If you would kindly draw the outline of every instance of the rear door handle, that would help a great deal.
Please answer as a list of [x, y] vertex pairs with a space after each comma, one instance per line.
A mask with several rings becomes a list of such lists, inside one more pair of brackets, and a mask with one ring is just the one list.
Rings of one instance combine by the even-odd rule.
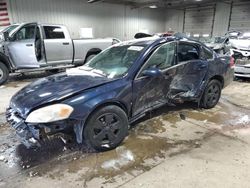
[[69, 45], [69, 42], [64, 42], [63, 45]]
[[26, 44], [27, 47], [29, 47], [33, 46], [33, 44]]

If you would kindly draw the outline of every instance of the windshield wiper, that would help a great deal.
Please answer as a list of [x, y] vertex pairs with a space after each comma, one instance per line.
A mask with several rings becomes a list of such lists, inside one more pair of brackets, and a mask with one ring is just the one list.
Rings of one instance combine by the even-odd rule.
[[96, 69], [93, 68], [91, 71], [92, 72], [100, 75], [103, 76], [107, 77], [108, 75], [103, 72], [102, 70]]

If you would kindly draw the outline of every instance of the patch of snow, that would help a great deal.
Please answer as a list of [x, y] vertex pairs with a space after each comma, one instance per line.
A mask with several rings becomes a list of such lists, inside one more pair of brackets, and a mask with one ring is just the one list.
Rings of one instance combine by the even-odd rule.
[[250, 122], [250, 119], [248, 115], [245, 115], [243, 116], [235, 123], [240, 124], [246, 124]]
[[111, 147], [107, 144], [103, 144], [105, 145], [102, 145], [102, 147], [109, 148]]
[[5, 159], [5, 157], [4, 156], [0, 156], [0, 161], [4, 161]]
[[133, 153], [129, 150], [128, 150], [123, 146], [116, 148], [116, 152], [118, 156], [116, 159], [112, 159], [104, 162], [101, 166], [102, 168], [107, 169], [112, 169], [119, 170], [121, 167], [126, 165], [133, 161], [134, 161], [134, 157]]

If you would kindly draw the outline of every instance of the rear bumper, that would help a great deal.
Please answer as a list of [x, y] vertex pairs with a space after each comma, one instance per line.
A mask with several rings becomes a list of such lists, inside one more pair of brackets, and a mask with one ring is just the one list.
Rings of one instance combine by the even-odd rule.
[[250, 66], [235, 66], [235, 76], [240, 77], [250, 78]]

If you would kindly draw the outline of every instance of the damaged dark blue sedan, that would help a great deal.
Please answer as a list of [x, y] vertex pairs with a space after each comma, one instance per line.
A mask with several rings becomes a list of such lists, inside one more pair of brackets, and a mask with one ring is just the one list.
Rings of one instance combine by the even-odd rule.
[[7, 119], [14, 129], [24, 145], [28, 147], [38, 146], [50, 136], [72, 133], [79, 144], [85, 142], [95, 149], [101, 151], [115, 148], [122, 142], [128, 133], [129, 124], [141, 117], [147, 112], [164, 105], [174, 105], [188, 101], [196, 102], [202, 108], [213, 108], [219, 101], [222, 89], [232, 81], [234, 72], [234, 61], [228, 56], [219, 57], [211, 50], [202, 44], [185, 38], [169, 37], [165, 38], [147, 38], [124, 42], [106, 49], [83, 66], [67, 70], [66, 72], [38, 80], [25, 87], [13, 96], [6, 114]]

